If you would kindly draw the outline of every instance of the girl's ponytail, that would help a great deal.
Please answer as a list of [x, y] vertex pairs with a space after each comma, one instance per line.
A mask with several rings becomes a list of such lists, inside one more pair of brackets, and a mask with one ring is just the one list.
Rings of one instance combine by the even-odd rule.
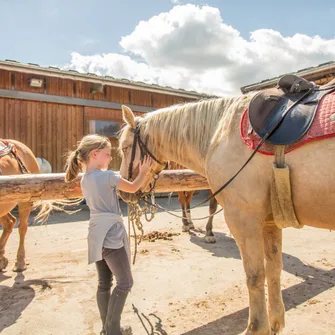
[[93, 134], [84, 136], [77, 146], [76, 150], [69, 153], [66, 161], [65, 170], [66, 174], [65, 179], [66, 182], [70, 182], [74, 180], [78, 176], [79, 172], [82, 172], [82, 166], [88, 163], [91, 151], [103, 149], [111, 145], [111, 144], [108, 138], [100, 135]]
[[78, 159], [78, 151], [76, 150], [77, 151], [72, 151], [68, 156], [66, 164], [66, 168], [65, 172], [66, 172], [65, 180], [66, 182], [70, 182], [74, 180], [82, 170], [81, 165]]

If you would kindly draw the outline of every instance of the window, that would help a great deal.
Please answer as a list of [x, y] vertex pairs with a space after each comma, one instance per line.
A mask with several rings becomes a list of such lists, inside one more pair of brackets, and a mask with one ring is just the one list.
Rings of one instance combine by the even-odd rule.
[[120, 122], [108, 121], [94, 120], [90, 120], [89, 123], [89, 133], [97, 134], [108, 137], [117, 137], [117, 133], [119, 132], [120, 128]]

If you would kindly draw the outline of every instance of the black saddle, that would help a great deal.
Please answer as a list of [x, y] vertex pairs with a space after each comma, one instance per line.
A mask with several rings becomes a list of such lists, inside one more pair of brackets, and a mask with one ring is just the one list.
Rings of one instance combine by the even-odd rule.
[[294, 75], [285, 75], [278, 82], [278, 87], [265, 90], [255, 95], [250, 103], [248, 113], [251, 126], [256, 133], [262, 138], [274, 145], [287, 145], [297, 141], [306, 134], [313, 122], [317, 109], [319, 103], [322, 97], [334, 91], [335, 91], [335, 86], [324, 87], [320, 87], [304, 79]]
[[278, 87], [285, 91], [285, 93], [298, 93], [307, 91], [310, 89], [317, 88], [317, 86], [315, 83], [308, 81], [305, 79], [292, 74], [287, 74], [289, 75], [285, 75], [279, 79], [278, 83]]

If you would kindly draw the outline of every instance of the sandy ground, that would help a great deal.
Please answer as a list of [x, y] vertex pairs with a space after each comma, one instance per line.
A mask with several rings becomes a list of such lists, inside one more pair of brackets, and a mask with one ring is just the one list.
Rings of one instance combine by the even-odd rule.
[[[154, 243], [142, 242], [133, 271], [135, 283], [124, 312], [123, 323], [132, 325], [135, 335], [156, 334], [212, 335], [220, 334], [235, 335], [242, 333], [247, 324], [248, 312], [248, 300], [241, 260], [235, 242], [230, 236], [221, 214], [214, 219], [214, 231], [218, 242], [213, 245], [206, 244], [203, 239], [206, 220], [194, 221], [197, 229], [193, 232], [174, 236], [172, 241], [159, 240]], [[52, 217], [47, 227], [30, 226], [26, 241], [26, 251], [29, 264], [28, 270], [21, 274], [12, 273], [18, 241], [18, 233], [16, 228], [8, 242], [7, 253], [10, 263], [6, 271], [0, 274], [0, 333], [4, 335], [24, 334], [55, 335], [68, 334], [72, 335], [98, 334], [101, 327], [95, 301], [96, 275], [94, 266], [87, 266], [86, 243], [88, 212], [86, 208], [74, 216], [57, 214]], [[286, 326], [284, 334], [335, 334], [335, 255], [334, 251], [335, 233], [305, 227], [303, 230], [285, 229], [284, 234], [284, 267], [282, 282], [286, 311]], [[152, 223], [145, 223], [145, 233], [155, 230], [165, 232], [181, 232], [181, 220], [159, 212]], [[193, 210], [192, 217], [205, 216], [208, 212], [207, 206]], [[198, 194], [193, 202], [198, 203], [205, 194]], [[170, 207], [180, 208], [174, 197]], [[167, 205], [166, 199], [159, 199], [163, 205]]]

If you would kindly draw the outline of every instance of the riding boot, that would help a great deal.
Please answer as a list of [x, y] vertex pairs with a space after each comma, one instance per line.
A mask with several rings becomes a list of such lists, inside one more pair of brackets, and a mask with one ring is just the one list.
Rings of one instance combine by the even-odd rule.
[[107, 334], [108, 335], [120, 335], [127, 334], [131, 335], [131, 329], [128, 327], [121, 329], [120, 323], [121, 321], [121, 315], [129, 292], [122, 291], [117, 288], [115, 288], [112, 293], [109, 300], [108, 309], [104, 328]]
[[[104, 291], [102, 292], [97, 292], [96, 297], [98, 307], [100, 315], [100, 316], [102, 323], [103, 328], [104, 326], [106, 321], [106, 317], [108, 309], [109, 302], [110, 296], [110, 291]], [[103, 329], [100, 334], [103, 335], [105, 335], [106, 334], [104, 330], [105, 329]]]

